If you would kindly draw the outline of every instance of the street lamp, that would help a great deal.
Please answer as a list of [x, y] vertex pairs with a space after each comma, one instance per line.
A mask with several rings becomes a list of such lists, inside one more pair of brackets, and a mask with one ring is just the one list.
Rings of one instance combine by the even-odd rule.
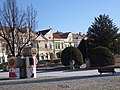
[[75, 68], [74, 67], [75, 61], [73, 59], [73, 55], [72, 48], [70, 48], [70, 69], [74, 70]]
[[4, 57], [4, 43], [2, 46], [2, 58], [3, 66], [5, 62]]
[[2, 58], [3, 68], [3, 72], [5, 68], [5, 63], [4, 52], [4, 47], [2, 47]]
[[86, 37], [84, 38], [85, 42], [85, 50], [86, 54], [85, 57], [86, 67], [89, 67], [90, 64], [88, 56], [88, 37]]
[[117, 37], [115, 40], [115, 46], [116, 48], [114, 50], [114, 54], [119, 54], [119, 49], [120, 45], [119, 40]]
[[117, 41], [118, 41], [118, 39], [114, 39]]
[[86, 37], [84, 38], [85, 42], [85, 50], [86, 54], [85, 58], [88, 58], [88, 47], [87, 43], [88, 37]]

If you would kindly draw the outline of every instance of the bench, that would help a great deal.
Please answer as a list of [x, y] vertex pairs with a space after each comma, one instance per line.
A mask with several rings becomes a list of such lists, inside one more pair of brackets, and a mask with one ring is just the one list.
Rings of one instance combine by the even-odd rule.
[[116, 73], [114, 69], [115, 68], [99, 68], [98, 71], [100, 74], [105, 73], [114, 73], [112, 74]]

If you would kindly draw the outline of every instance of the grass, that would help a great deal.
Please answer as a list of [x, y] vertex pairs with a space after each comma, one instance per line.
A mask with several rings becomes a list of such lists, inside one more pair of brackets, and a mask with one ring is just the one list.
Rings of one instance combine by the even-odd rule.
[[120, 58], [115, 58], [115, 62], [120, 63]]

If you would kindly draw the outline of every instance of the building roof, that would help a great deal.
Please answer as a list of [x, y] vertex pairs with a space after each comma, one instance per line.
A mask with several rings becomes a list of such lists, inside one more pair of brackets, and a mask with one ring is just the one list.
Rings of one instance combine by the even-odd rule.
[[[5, 31], [8, 32], [9, 32], [13, 29], [7, 26], [3, 26], [1, 27], [0, 28], [0, 29]], [[19, 32], [24, 33], [28, 32], [27, 31], [27, 27], [23, 27], [25, 28], [17, 28]]]
[[3, 30], [7, 32], [10, 31], [10, 27], [4, 26], [0, 26], [0, 30]]
[[44, 40], [49, 40], [41, 34], [36, 38], [37, 41]]
[[83, 39], [85, 37], [83, 35], [77, 34], [72, 34], [73, 39]]
[[64, 38], [67, 38], [69, 34], [70, 33], [63, 33], [60, 35]]
[[55, 32], [57, 33], [53, 33], [53, 37], [56, 38], [58, 38], [61, 39], [59, 38], [63, 39], [67, 38], [70, 32], [62, 33], [64, 32]]
[[53, 33], [53, 38], [57, 38], [61, 39], [63, 37], [58, 33]]
[[38, 31], [37, 33], [38, 35], [42, 34], [43, 36], [51, 30], [52, 29], [45, 29], [47, 30]]

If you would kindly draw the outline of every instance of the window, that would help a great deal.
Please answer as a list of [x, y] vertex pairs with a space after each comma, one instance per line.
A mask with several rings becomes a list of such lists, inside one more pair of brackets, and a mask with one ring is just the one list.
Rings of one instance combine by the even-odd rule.
[[62, 44], [62, 50], [64, 47], [62, 42]]
[[61, 56], [59, 51], [57, 54], [56, 52], [57, 58], [58, 58], [62, 57]]
[[60, 44], [58, 44], [58, 49], [60, 49]]
[[2, 62], [2, 58], [0, 56], [0, 65]]
[[76, 44], [75, 42], [74, 47], [77, 47], [77, 43]]
[[47, 44], [45, 44], [45, 48], [47, 48]]
[[45, 54], [41, 53], [41, 59], [44, 60], [44, 55]]
[[48, 61], [48, 53], [46, 53], [46, 58]]
[[41, 56], [42, 60], [44, 60], [44, 56]]
[[50, 48], [52, 48], [52, 45], [50, 43]]
[[57, 50], [57, 43], [55, 46]]

